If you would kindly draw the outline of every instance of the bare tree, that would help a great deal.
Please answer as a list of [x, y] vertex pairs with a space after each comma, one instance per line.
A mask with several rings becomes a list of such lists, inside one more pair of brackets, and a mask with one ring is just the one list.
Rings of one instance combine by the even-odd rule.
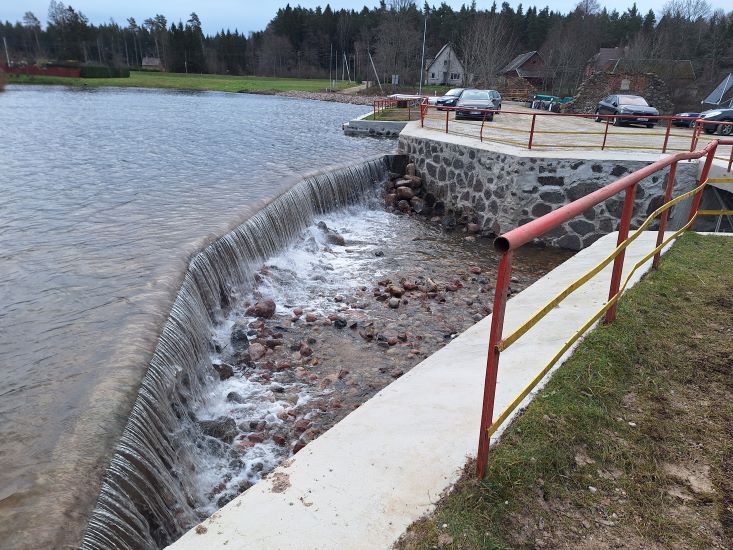
[[22, 22], [24, 27], [28, 29], [32, 36], [34, 40], [36, 48], [36, 56], [40, 57], [42, 56], [40, 43], [39, 38], [39, 34], [41, 30], [41, 24], [39, 20], [32, 12], [28, 11], [24, 14]]
[[516, 48], [516, 40], [512, 34], [510, 26], [501, 15], [482, 12], [474, 16], [470, 25], [461, 40], [460, 46], [463, 54], [464, 66], [467, 81], [472, 81], [476, 84], [493, 85], [496, 80], [498, 71], [510, 60]]

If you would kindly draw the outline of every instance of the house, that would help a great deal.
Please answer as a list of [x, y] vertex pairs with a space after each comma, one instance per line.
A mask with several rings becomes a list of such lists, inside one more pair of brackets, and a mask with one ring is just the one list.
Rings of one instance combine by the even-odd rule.
[[142, 69], [145, 70], [158, 71], [162, 71], [163, 69], [160, 59], [156, 57], [143, 57], [142, 62]]
[[529, 51], [517, 56], [498, 73], [499, 77], [498, 88], [502, 95], [510, 99], [525, 100], [535, 94], [537, 90], [545, 88], [545, 81], [553, 77], [553, 72], [547, 67], [543, 58], [537, 51]]
[[589, 76], [594, 73], [599, 72], [610, 72], [618, 62], [625, 55], [627, 48], [615, 47], [613, 48], [600, 48], [598, 52], [587, 63], [585, 72], [585, 76]]
[[425, 80], [425, 84], [458, 86], [463, 84], [465, 80], [465, 73], [464, 68], [457, 56], [453, 47], [449, 44], [445, 44], [434, 58], [428, 62], [426, 69]]

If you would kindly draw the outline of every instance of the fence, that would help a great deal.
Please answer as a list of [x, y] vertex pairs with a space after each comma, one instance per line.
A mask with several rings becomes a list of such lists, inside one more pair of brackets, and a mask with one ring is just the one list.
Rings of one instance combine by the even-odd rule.
[[[733, 139], [713, 141], [700, 150], [673, 154], [624, 177], [594, 192], [498, 237], [494, 246], [501, 255], [498, 271], [490, 333], [477, 461], [477, 474], [479, 478], [485, 477], [491, 436], [503, 423], [579, 338], [603, 317], [605, 323], [615, 320], [618, 300], [634, 273], [651, 258], [653, 270], [658, 267], [662, 249], [680, 234], [690, 228], [698, 216], [719, 215], [731, 215], [732, 211], [699, 210], [703, 190], [708, 183], [733, 184], [733, 178], [707, 179], [718, 146], [733, 145]], [[502, 336], [508, 290], [511, 277], [513, 252], [523, 245], [579, 215], [585, 211], [621, 192], [625, 193], [616, 249], [600, 263], [564, 289], [507, 337]], [[607, 303], [583, 325], [561, 348], [550, 361], [500, 415], [494, 419], [494, 404], [500, 355], [534, 326], [562, 301], [613, 262], [613, 267]], [[654, 212], [629, 236], [637, 186], [643, 179], [668, 168], [663, 205]], [[655, 248], [633, 266], [622, 283], [625, 249], [645, 231], [658, 216], [660, 219]], [[678, 162], [704, 158], [699, 187], [672, 199]], [[692, 207], [686, 225], [665, 239], [670, 207], [692, 197]]]
[[[692, 117], [664, 116], [649, 116], [639, 120], [639, 115], [607, 115], [562, 113], [479, 109], [470, 109], [471, 115], [478, 118], [474, 122], [456, 119], [452, 114], [458, 111], [458, 107], [440, 107], [429, 105], [425, 99], [420, 106], [420, 119], [422, 127], [477, 139], [482, 142], [493, 142], [532, 150], [545, 149], [580, 149], [625, 150], [662, 154], [695, 150], [701, 141], [712, 141], [703, 130], [712, 123]], [[619, 127], [623, 120], [641, 124], [651, 124], [664, 130], [658, 131]], [[719, 155], [718, 160], [728, 161], [728, 171], [733, 165], [733, 146], [729, 156]], [[588, 118], [603, 125], [596, 130], [587, 123]], [[675, 127], [675, 122], [687, 124], [692, 130]], [[723, 127], [730, 127], [733, 122], [714, 122]]]
[[419, 119], [421, 111], [420, 105], [424, 99], [419, 97], [413, 98], [391, 98], [378, 99], [373, 102], [373, 110], [372, 119], [377, 120], [383, 118], [389, 120], [395, 120], [395, 115], [399, 112], [399, 120], [405, 120], [410, 121]]

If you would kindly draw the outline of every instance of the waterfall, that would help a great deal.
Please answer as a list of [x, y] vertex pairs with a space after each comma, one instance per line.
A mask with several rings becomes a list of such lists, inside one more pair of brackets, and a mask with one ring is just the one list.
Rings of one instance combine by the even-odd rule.
[[306, 177], [231, 232], [212, 243], [192, 258], [143, 380], [125, 428], [103, 479], [99, 497], [90, 517], [82, 545], [82, 549], [156, 549], [171, 543], [200, 519], [196, 513], [194, 478], [201, 461], [199, 430], [191, 411], [201, 400], [211, 380], [212, 327], [227, 309], [232, 291], [252, 282], [255, 270], [266, 259], [290, 243], [319, 215], [360, 201], [386, 177], [389, 167], [388, 156], [380, 158]]

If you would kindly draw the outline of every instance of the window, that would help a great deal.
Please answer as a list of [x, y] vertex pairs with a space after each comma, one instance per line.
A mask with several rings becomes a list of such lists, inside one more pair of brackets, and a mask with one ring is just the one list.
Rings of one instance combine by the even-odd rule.
[[448, 60], [444, 60], [444, 66], [447, 66], [448, 64]]
[[451, 73], [450, 78], [452, 80], [460, 80], [460, 74], [458, 73]]
[[431, 78], [435, 78], [435, 74], [433, 71], [431, 74]]

